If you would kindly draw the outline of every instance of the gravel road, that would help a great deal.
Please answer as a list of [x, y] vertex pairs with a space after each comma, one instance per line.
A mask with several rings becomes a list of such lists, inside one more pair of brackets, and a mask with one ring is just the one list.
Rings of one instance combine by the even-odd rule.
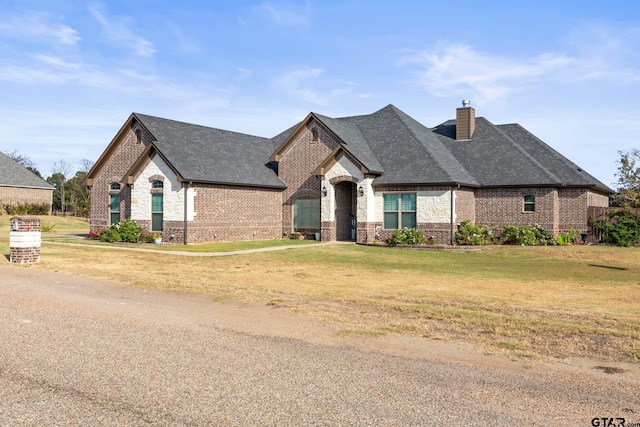
[[170, 294], [120, 286], [114, 283], [77, 278], [27, 267], [0, 266], [0, 426], [82, 425], [87, 426], [201, 425], [242, 426], [262, 425], [393, 426], [479, 425], [496, 426], [590, 426], [594, 417], [622, 417], [628, 425], [640, 421], [640, 371], [637, 365], [608, 364], [625, 369], [624, 373], [608, 374], [594, 367], [604, 362], [586, 361], [540, 364], [527, 368], [499, 357], [476, 354], [464, 347], [417, 338], [361, 339], [334, 337], [331, 325], [321, 325], [268, 306], [242, 306], [214, 303], [201, 296]]

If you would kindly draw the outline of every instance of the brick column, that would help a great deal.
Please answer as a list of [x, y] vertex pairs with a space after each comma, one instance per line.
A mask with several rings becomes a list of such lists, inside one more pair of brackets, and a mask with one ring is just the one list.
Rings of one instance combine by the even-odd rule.
[[41, 232], [40, 219], [35, 216], [13, 216], [10, 221], [11, 230], [10, 233], [10, 263], [36, 263], [40, 261]]

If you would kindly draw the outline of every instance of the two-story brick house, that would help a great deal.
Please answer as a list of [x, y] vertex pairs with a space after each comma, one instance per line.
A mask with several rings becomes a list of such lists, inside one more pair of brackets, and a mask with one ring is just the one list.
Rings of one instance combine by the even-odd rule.
[[385, 238], [398, 228], [414, 226], [441, 243], [452, 243], [457, 223], [465, 219], [499, 230], [505, 225], [539, 225], [558, 234], [571, 228], [587, 230], [587, 206], [608, 206], [608, 196], [613, 191], [517, 124], [495, 125], [484, 118], [475, 118], [475, 110], [466, 103], [456, 111], [456, 118], [433, 128], [426, 127], [391, 105], [369, 115], [333, 118], [311, 113], [295, 126], [269, 139], [132, 113], [88, 175], [86, 184], [91, 187], [91, 230], [105, 228], [123, 218], [131, 218], [148, 229], [162, 233], [165, 240], [181, 243], [212, 241], [280, 238], [295, 232], [319, 233], [322, 240], [354, 240], [362, 243]]

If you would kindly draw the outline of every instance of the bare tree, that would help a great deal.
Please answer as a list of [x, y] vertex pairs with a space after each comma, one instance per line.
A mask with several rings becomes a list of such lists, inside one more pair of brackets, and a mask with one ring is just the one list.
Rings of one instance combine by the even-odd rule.
[[82, 159], [80, 163], [80, 172], [84, 172], [86, 175], [90, 171], [94, 164], [94, 162], [90, 160], [86, 159]]
[[61, 203], [61, 208], [63, 216], [65, 215], [65, 184], [72, 171], [72, 167], [69, 163], [64, 160], [60, 160], [59, 162], [55, 162], [52, 168], [52, 178], [57, 186], [60, 193]]
[[5, 154], [36, 175], [41, 178], [43, 177], [37, 169], [34, 161], [29, 157], [25, 155], [21, 154], [16, 150], [10, 151], [12, 152], [5, 151]]

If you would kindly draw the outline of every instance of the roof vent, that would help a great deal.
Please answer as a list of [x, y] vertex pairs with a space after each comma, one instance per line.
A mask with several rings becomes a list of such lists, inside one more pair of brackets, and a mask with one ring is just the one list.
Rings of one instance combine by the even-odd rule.
[[470, 106], [470, 100], [463, 100], [462, 103], [463, 107], [466, 108]]

